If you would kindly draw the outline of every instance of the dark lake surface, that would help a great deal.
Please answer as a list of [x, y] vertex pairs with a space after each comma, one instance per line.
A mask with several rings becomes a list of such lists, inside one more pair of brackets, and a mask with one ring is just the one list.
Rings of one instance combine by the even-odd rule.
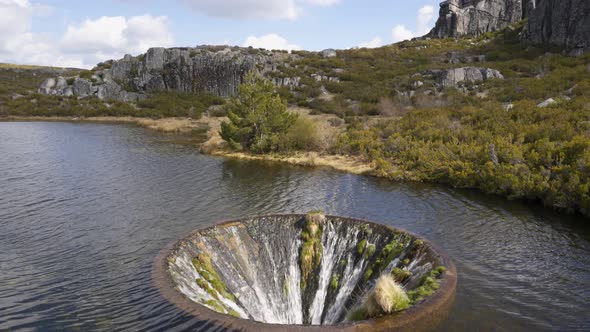
[[423, 184], [401, 183], [321, 169], [303, 168], [277, 164], [229, 160], [200, 155], [195, 147], [175, 143], [174, 138], [135, 127], [119, 125], [61, 123], [0, 122], [0, 330], [75, 331], [107, 331], [214, 330], [211, 325], [186, 315], [164, 300], [151, 282], [152, 263], [159, 250], [172, 241], [194, 229], [229, 219], [263, 214], [303, 212], [320, 208], [331, 214], [363, 218], [403, 228], [424, 236], [448, 253], [456, 261], [459, 277], [456, 301], [448, 320], [440, 326], [440, 331], [590, 330], [590, 220], [556, 213], [536, 205], [508, 201], [476, 192]]

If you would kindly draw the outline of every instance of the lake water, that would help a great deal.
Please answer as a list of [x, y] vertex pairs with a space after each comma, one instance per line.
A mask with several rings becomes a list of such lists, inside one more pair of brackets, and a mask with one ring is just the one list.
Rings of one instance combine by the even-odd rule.
[[508, 201], [476, 192], [423, 184], [393, 182], [321, 169], [293, 167], [287, 165], [229, 160], [201, 155], [194, 146], [178, 144], [175, 138], [131, 126], [94, 124], [14, 122], [0, 122], [0, 330], [78, 331], [157, 330], [214, 330], [214, 326], [186, 315], [164, 300], [151, 282], [152, 263], [161, 248], [191, 230], [232, 218], [278, 213], [300, 213], [319, 208], [331, 214], [363, 218], [407, 229], [429, 239], [453, 258], [458, 268], [459, 278], [456, 300], [448, 320], [440, 326], [440, 331], [590, 330], [590, 221], [578, 216], [567, 216], [535, 205]]

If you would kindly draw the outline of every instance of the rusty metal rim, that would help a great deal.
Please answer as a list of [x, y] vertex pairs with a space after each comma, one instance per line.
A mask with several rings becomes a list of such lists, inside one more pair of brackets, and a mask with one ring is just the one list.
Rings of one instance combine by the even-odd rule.
[[326, 218], [339, 218], [350, 222], [370, 224], [375, 227], [403, 232], [423, 241], [429, 246], [433, 253], [440, 258], [447, 270], [440, 280], [440, 288], [432, 295], [419, 304], [415, 305], [400, 313], [364, 321], [331, 325], [320, 325], [316, 326], [302, 325], [269, 324], [222, 314], [212, 310], [191, 300], [176, 289], [173, 281], [167, 270], [167, 259], [180, 243], [197, 233], [220, 227], [227, 227], [254, 219], [284, 217], [304, 217], [304, 214], [276, 214], [253, 217], [249, 217], [226, 221], [217, 224], [192, 231], [179, 239], [169, 244], [161, 250], [154, 261], [152, 271], [152, 280], [164, 298], [175, 305], [184, 312], [220, 327], [243, 331], [352, 331], [390, 331], [395, 330], [402, 331], [413, 331], [432, 328], [445, 318], [454, 300], [457, 281], [457, 274], [456, 267], [450, 258], [443, 252], [422, 237], [403, 229], [385, 225], [362, 219], [327, 215]]

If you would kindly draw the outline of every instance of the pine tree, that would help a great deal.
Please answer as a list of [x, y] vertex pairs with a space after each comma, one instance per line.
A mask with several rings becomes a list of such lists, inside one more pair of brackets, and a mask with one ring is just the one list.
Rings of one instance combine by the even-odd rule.
[[221, 136], [235, 148], [248, 150], [257, 153], [271, 152], [277, 144], [280, 136], [286, 132], [294, 123], [297, 118], [296, 114], [287, 113], [287, 105], [276, 92], [274, 85], [269, 81], [257, 76], [253, 72], [249, 72], [240, 88], [238, 96], [230, 100], [227, 107], [230, 122], [222, 123], [221, 130]]

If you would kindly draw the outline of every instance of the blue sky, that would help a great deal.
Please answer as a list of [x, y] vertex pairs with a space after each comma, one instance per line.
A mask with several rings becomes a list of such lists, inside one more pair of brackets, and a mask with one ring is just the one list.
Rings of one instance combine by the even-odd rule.
[[192, 46], [204, 44], [223, 44], [271, 48], [319, 50], [327, 48], [375, 47], [424, 34], [433, 26], [438, 13], [438, 0], [195, 0], [113, 0], [91, 1], [55, 0], [0, 0], [0, 62], [79, 67], [89, 68], [98, 62], [113, 58], [121, 58], [125, 53], [138, 54], [153, 46]]

